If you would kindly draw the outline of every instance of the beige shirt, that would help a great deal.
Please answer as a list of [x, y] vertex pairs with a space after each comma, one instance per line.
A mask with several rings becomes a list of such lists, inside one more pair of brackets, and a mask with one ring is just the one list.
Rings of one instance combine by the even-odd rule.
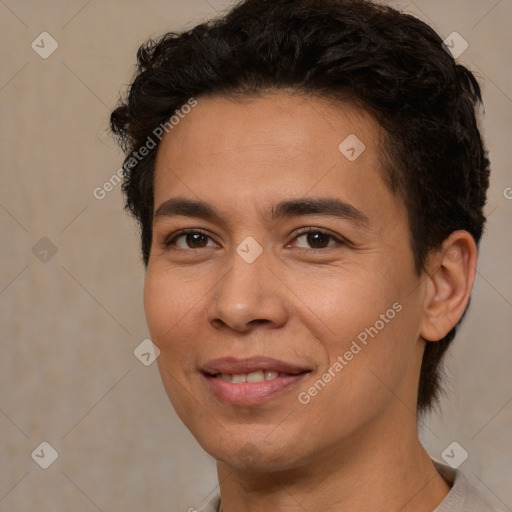
[[[483, 495], [472, 485], [460, 470], [455, 470], [447, 466], [436, 461], [433, 461], [438, 471], [452, 487], [449, 493], [438, 507], [432, 512], [499, 512], [497, 509], [493, 508]], [[201, 508], [198, 512], [223, 512], [220, 502], [220, 494], [218, 493], [212, 497], [205, 507]]]

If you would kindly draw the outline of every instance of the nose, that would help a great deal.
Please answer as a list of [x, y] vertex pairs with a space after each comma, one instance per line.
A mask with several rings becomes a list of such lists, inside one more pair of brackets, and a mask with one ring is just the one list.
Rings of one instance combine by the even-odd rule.
[[213, 295], [208, 310], [208, 320], [215, 329], [228, 328], [240, 332], [246, 332], [258, 326], [269, 328], [281, 327], [285, 324], [289, 313], [286, 302], [286, 286], [276, 276], [275, 271], [268, 266], [268, 261], [263, 252], [252, 264], [244, 260], [238, 253], [234, 252], [231, 267], [220, 280]]

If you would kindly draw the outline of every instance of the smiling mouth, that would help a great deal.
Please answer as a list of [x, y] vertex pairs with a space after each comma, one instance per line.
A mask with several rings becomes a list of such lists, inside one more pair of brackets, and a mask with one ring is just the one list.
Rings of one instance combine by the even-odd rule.
[[[273, 377], [277, 377], [280, 373], [291, 375], [295, 375], [310, 370], [308, 366], [264, 356], [256, 356], [240, 359], [230, 356], [211, 360], [201, 367], [200, 371], [211, 376], [226, 375], [243, 375], [247, 376], [256, 374], [260, 377], [259, 372], [263, 372], [263, 380], [266, 380], [266, 373], [269, 379]], [[277, 375], [272, 374], [277, 373]]]
[[[210, 393], [218, 400], [226, 404], [234, 406], [252, 406], [277, 399], [279, 396], [284, 397], [288, 394], [286, 392], [292, 389], [311, 371], [306, 371], [295, 374], [273, 372], [263, 372], [259, 371], [248, 374], [223, 374], [213, 375], [203, 374], [205, 382]], [[268, 379], [262, 378], [267, 373]]]
[[303, 367], [275, 359], [264, 357], [256, 357], [245, 359], [239, 359], [229, 357], [212, 360], [200, 369], [209, 392], [218, 400], [225, 404], [237, 406], [252, 406], [273, 400], [280, 396], [285, 397], [285, 392], [292, 389], [308, 374], [313, 371], [309, 368]]
[[310, 372], [308, 371], [293, 373], [286, 373], [273, 370], [260, 370], [249, 373], [243, 374], [238, 374], [220, 373], [212, 375], [206, 374], [212, 377], [222, 379], [223, 381], [237, 384], [242, 383], [255, 383], [273, 380], [279, 377], [286, 377]]

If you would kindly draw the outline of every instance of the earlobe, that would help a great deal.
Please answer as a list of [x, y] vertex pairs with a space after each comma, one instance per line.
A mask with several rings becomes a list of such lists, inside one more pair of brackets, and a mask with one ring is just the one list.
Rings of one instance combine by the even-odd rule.
[[420, 334], [426, 341], [438, 341], [446, 336], [451, 329], [461, 318], [467, 306], [476, 275], [477, 255], [477, 249], [474, 239], [467, 231], [460, 230], [452, 233], [443, 243], [442, 247], [433, 253], [429, 258], [427, 285], [424, 308], [424, 315]]

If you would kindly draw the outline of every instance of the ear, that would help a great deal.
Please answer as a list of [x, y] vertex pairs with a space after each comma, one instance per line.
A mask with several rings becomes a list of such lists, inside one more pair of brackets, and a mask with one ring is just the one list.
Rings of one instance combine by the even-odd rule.
[[420, 334], [426, 341], [438, 341], [446, 336], [462, 317], [468, 303], [476, 275], [477, 255], [477, 248], [473, 237], [466, 231], [459, 230], [452, 233], [443, 243], [441, 248], [430, 255], [427, 267], [428, 273], [424, 307], [424, 314]]

